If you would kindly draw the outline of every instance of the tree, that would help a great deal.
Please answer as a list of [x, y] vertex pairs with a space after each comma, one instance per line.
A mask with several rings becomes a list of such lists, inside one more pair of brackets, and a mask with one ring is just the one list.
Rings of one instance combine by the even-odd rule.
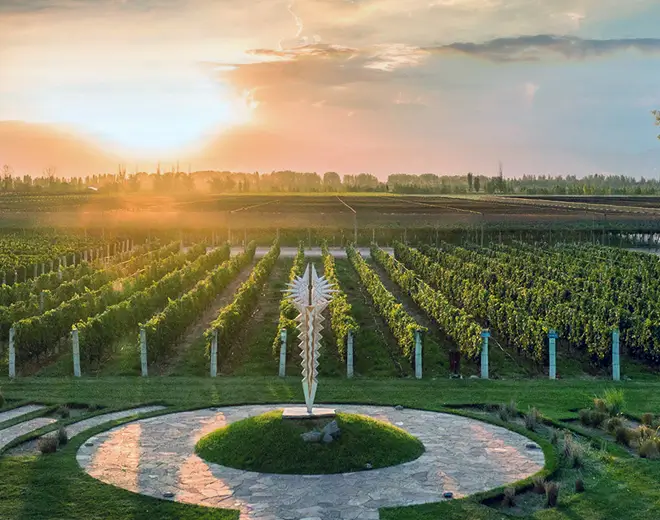
[[341, 179], [338, 173], [334, 172], [325, 172], [323, 176], [323, 187], [325, 191], [338, 191], [341, 187]]
[[[652, 111], [652, 113], [655, 118], [655, 124], [656, 126], [660, 126], [660, 110], [656, 110]], [[658, 135], [658, 139], [660, 139], [660, 135]]]
[[468, 190], [468, 192], [471, 192], [473, 188], [473, 175], [471, 172], [467, 174]]
[[479, 176], [475, 176], [473, 181], [474, 189], [474, 191], [478, 193], [480, 190], [480, 180]]

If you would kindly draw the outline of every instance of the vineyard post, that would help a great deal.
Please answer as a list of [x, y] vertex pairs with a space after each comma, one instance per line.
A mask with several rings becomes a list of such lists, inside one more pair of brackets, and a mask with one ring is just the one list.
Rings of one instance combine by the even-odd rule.
[[33, 267], [33, 278], [35, 278], [36, 279], [38, 275], [38, 265], [36, 262]]
[[74, 377], [81, 377], [80, 357], [79, 342], [79, 333], [76, 327], [74, 325], [72, 332], [73, 357]]
[[113, 245], [113, 256], [116, 256], [117, 252], [117, 245], [116, 241]]
[[214, 330], [212, 335], [210, 361], [211, 361], [210, 370], [210, 377], [217, 377], [217, 362], [218, 340], [218, 331]]
[[85, 262], [88, 262], [88, 251], [86, 250], [84, 251], [84, 255], [83, 257]]
[[620, 356], [619, 333], [618, 329], [612, 332], [612, 376], [614, 381], [620, 381]]
[[110, 256], [110, 244], [107, 244], [106, 247], [106, 258], [109, 258]]
[[141, 373], [142, 377], [148, 377], [147, 350], [146, 331], [144, 327], [140, 327], [140, 347], [141, 369]]
[[39, 297], [39, 309], [40, 313], [43, 313], [44, 309], [44, 293], [45, 292], [41, 291]]
[[46, 270], [45, 272], [45, 264], [43, 261], [41, 264], [41, 273], [42, 275], [45, 274]]
[[50, 266], [49, 267], [49, 272], [52, 272], [54, 269], [54, 263], [52, 259], [50, 259], [49, 262]]
[[6, 272], [3, 271], [3, 275], [2, 282], [3, 285], [6, 285]]
[[353, 332], [349, 330], [347, 337], [347, 378], [352, 378], [354, 372], [353, 368], [354, 362], [354, 357], [353, 336]]
[[280, 346], [279, 374], [279, 377], [285, 377], [286, 364], [287, 328], [282, 328], [280, 332], [281, 345]]
[[415, 376], [418, 380], [422, 378], [422, 336], [421, 332], [418, 328], [415, 332]]
[[489, 369], [488, 362], [489, 364], [488, 355], [488, 348], [490, 333], [488, 330], [483, 330], [481, 334], [482, 339], [481, 362], [481, 379], [489, 379]]
[[556, 379], [556, 340], [558, 336], [555, 330], [551, 329], [548, 334], [549, 342], [549, 377], [552, 381]]
[[376, 243], [375, 232], [375, 228], [372, 228], [372, 243]]
[[15, 346], [14, 342], [15, 332], [15, 328], [11, 327], [9, 331], [9, 350], [8, 354], [9, 356], [9, 374], [8, 374], [10, 378], [16, 378], [15, 353]]
[[65, 255], [63, 255], [62, 260], [62, 264], [65, 269], [67, 266], [67, 256]]
[[357, 246], [358, 240], [358, 232], [357, 219], [357, 215], [358, 214], [354, 213], [354, 223], [353, 221], [354, 227], [354, 242]]

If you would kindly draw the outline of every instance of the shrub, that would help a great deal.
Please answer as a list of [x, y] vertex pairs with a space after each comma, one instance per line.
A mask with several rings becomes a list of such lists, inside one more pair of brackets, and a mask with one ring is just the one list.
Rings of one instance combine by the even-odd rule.
[[619, 417], [612, 417], [605, 422], [606, 429], [610, 434], [614, 434], [618, 428], [624, 426], [623, 420]]
[[640, 443], [639, 450], [639, 456], [643, 458], [652, 459], [656, 459], [660, 456], [660, 452], [658, 449], [658, 442], [654, 439], [647, 439]]
[[650, 440], [656, 437], [656, 431], [650, 427], [642, 425], [637, 430], [639, 436], [639, 440], [640, 444], [646, 441], [646, 440]]
[[502, 503], [502, 506], [507, 507], [513, 507], [515, 504], [515, 498], [516, 492], [515, 488], [511, 487], [509, 487], [504, 490], [504, 495]]
[[641, 417], [641, 423], [646, 426], [652, 426], [654, 421], [654, 417], [653, 414], [649, 413], [644, 413]]
[[595, 410], [603, 413], [607, 413], [607, 406], [603, 398], [595, 398], [594, 401], [594, 408]]
[[66, 445], [68, 442], [68, 434], [66, 428], [62, 426], [58, 429], [57, 436], [58, 443], [61, 447], [62, 446]]
[[619, 426], [615, 431], [615, 437], [617, 442], [625, 446], [631, 447], [639, 438], [639, 433], [635, 430], [628, 428], [624, 426]]
[[598, 428], [606, 421], [609, 416], [605, 413], [597, 410], [585, 409], [584, 410], [580, 410], [579, 414], [581, 423], [587, 426], [591, 427]]
[[62, 419], [66, 419], [70, 417], [70, 410], [68, 406], [64, 405], [63, 405], [58, 408], [57, 413]]
[[545, 487], [546, 499], [546, 503], [548, 507], [556, 507], [558, 501], [559, 491], [559, 484], [552, 482], [547, 482]]
[[618, 415], [622, 412], [625, 403], [623, 390], [619, 389], [609, 389], [604, 392], [603, 400], [604, 400], [606, 409], [609, 415], [612, 416]]
[[533, 492], [539, 494], [543, 494], [545, 491], [545, 486], [546, 482], [544, 478], [540, 476], [537, 476], [533, 478]]
[[37, 447], [39, 451], [43, 454], [47, 454], [56, 452], [58, 445], [58, 438], [53, 435], [46, 435], [38, 439], [37, 443]]
[[528, 410], [530, 411], [524, 416], [525, 424], [526, 428], [532, 431], [536, 431], [536, 430], [541, 422], [541, 416], [538, 410], [534, 406]]
[[578, 478], [575, 482], [575, 492], [577, 493], [581, 493], [585, 491], [585, 487], [584, 482], [582, 479]]

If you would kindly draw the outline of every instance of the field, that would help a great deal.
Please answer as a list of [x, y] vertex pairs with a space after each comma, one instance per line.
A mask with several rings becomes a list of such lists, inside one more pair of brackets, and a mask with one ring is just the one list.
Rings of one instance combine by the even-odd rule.
[[[309, 261], [339, 289], [326, 313], [320, 368], [322, 401], [397, 404], [428, 409], [472, 407], [465, 413], [483, 413], [475, 408], [516, 400], [522, 413], [535, 406], [554, 427], [576, 429], [577, 409], [587, 406], [595, 395], [612, 386], [625, 390], [627, 416], [638, 421], [644, 412], [660, 413], [656, 392], [660, 381], [660, 258], [644, 248], [656, 245], [660, 224], [651, 199], [608, 198], [601, 212], [593, 210], [602, 200], [483, 197], [392, 196], [379, 194], [260, 195], [134, 198], [90, 195], [2, 197], [0, 207], [8, 216], [0, 241], [0, 268], [5, 282], [0, 288], [0, 386], [10, 408], [25, 403], [102, 405], [111, 410], [159, 401], [177, 409], [231, 403], [299, 401], [299, 363], [294, 314], [282, 291]], [[75, 464], [73, 448], [68, 447], [54, 456], [65, 467], [62, 482], [52, 460], [14, 455], [0, 459], [0, 519], [5, 506], [15, 518], [90, 518], [95, 497], [101, 497], [117, 518], [146, 518], [140, 508], [155, 507], [161, 518], [194, 518], [200, 511], [112, 490], [85, 477]], [[581, 495], [568, 494], [557, 510], [526, 511], [532, 518], [617, 518], [625, 504], [633, 518], [658, 518], [656, 487], [643, 485], [660, 475], [660, 464], [606, 445], [600, 454], [592, 453], [584, 472], [593, 488]], [[484, 496], [481, 500], [382, 513], [380, 518], [500, 518]], [[556, 381], [549, 381], [549, 331], [556, 331]], [[619, 337], [621, 381], [612, 382], [614, 337]], [[482, 331], [488, 331], [488, 381], [482, 379]], [[286, 332], [285, 378], [278, 378], [282, 330]], [[626, 497], [620, 486], [636, 486], [639, 502]], [[74, 498], [69, 486], [81, 487], [81, 496]], [[351, 366], [347, 352], [349, 339], [354, 347]], [[47, 513], [49, 500], [57, 504], [54, 514]], [[208, 511], [207, 518], [231, 518]], [[574, 478], [573, 473], [559, 472], [559, 478]], [[50, 217], [48, 231], [38, 223]], [[592, 444], [598, 437], [581, 432]], [[57, 493], [77, 504], [78, 512]], [[39, 210], [23, 211], [38, 201]], [[26, 487], [31, 504], [19, 492]]]

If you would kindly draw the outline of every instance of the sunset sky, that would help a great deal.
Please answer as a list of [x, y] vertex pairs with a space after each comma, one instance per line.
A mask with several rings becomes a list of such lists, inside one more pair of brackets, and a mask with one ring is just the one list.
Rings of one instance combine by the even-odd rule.
[[660, 3], [656, 0], [151, 0], [0, 0], [0, 164], [10, 164], [16, 172], [38, 174], [48, 166], [65, 176], [116, 170], [117, 161], [125, 163], [128, 171], [153, 169], [158, 159], [165, 167], [179, 159], [183, 169], [228, 169], [240, 171], [291, 169], [310, 171], [371, 172], [383, 177], [392, 172], [455, 174], [468, 172], [495, 175], [499, 159], [503, 162], [505, 175], [617, 173], [660, 177], [660, 144], [650, 111], [660, 107]]

